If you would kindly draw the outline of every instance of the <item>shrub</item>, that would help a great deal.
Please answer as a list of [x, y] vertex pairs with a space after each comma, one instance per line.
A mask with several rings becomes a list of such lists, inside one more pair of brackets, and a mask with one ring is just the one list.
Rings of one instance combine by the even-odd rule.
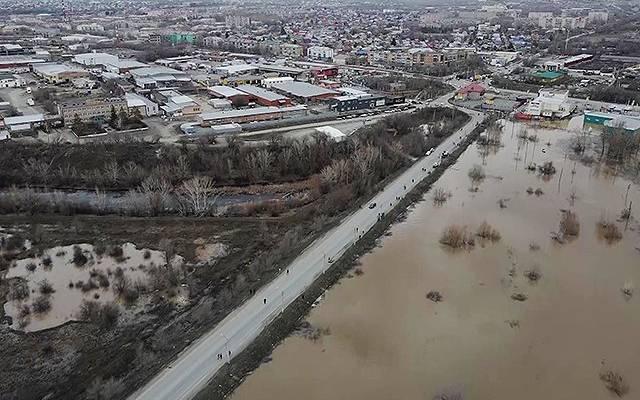
[[42, 295], [35, 299], [32, 305], [33, 311], [34, 313], [41, 314], [48, 312], [51, 308], [51, 304], [48, 296], [46, 295]]
[[483, 181], [485, 179], [486, 175], [483, 168], [479, 165], [475, 165], [468, 171], [468, 175], [472, 183], [472, 185], [476, 185]]
[[28, 262], [25, 267], [27, 271], [32, 272], [34, 272], [35, 271], [37, 267], [35, 263], [31, 262]]
[[560, 232], [563, 237], [570, 236], [574, 237], [579, 235], [580, 229], [580, 224], [577, 216], [573, 211], [568, 210], [563, 212], [560, 223]]
[[451, 225], [444, 230], [440, 238], [439, 242], [442, 244], [452, 248], [457, 249], [474, 245], [475, 243], [472, 236], [467, 232], [465, 227], [455, 225]]
[[442, 188], [436, 188], [433, 193], [433, 200], [434, 204], [439, 205], [443, 204], [451, 197], [451, 193]]
[[496, 242], [500, 240], [501, 236], [499, 232], [484, 220], [479, 227], [476, 234], [480, 237], [484, 239], [491, 240], [492, 242]]
[[49, 267], [52, 265], [52, 261], [51, 257], [47, 256], [44, 256], [41, 261], [43, 266], [48, 268]]
[[120, 314], [120, 310], [114, 302], [101, 305], [99, 302], [90, 300], [84, 300], [81, 305], [79, 314], [79, 318], [84, 321], [87, 321], [96, 324], [102, 328], [110, 328], [116, 324]]
[[29, 297], [30, 291], [27, 282], [23, 280], [12, 280], [10, 282], [9, 291], [7, 295], [7, 300], [13, 300], [20, 301], [25, 299]]
[[524, 276], [528, 279], [530, 283], [534, 283], [538, 281], [542, 276], [542, 275], [538, 268], [533, 268], [533, 269], [525, 271]]
[[80, 246], [75, 245], [74, 247], [73, 245], [73, 257], [72, 261], [76, 266], [81, 267], [85, 265], [88, 261], [88, 259]]
[[39, 284], [39, 292], [43, 295], [49, 295], [55, 292], [54, 288], [48, 280], [44, 279]]
[[94, 246], [94, 251], [97, 256], [102, 256], [106, 251], [106, 245], [102, 242], [100, 242]]
[[143, 254], [143, 258], [145, 259], [149, 259], [151, 256], [151, 252], [149, 250], [145, 250]]
[[438, 291], [430, 291], [426, 294], [426, 298], [434, 302], [440, 302], [444, 299], [443, 298], [442, 294]]
[[597, 223], [597, 227], [599, 235], [606, 240], [609, 244], [613, 243], [622, 239], [622, 234], [619, 229], [615, 223], [604, 218], [601, 218]]
[[606, 388], [611, 392], [617, 396], [622, 397], [629, 392], [629, 386], [621, 375], [613, 371], [605, 371], [600, 374], [600, 378], [604, 383]]
[[546, 162], [542, 165], [538, 167], [540, 174], [547, 176], [552, 175], [556, 173], [556, 169], [554, 166], [552, 161], [547, 161], [549, 162]]
[[522, 302], [527, 300], [528, 297], [525, 294], [521, 293], [513, 293], [511, 296], [512, 299], [516, 301]]
[[118, 245], [112, 245], [114, 246], [110, 246], [108, 254], [113, 258], [117, 260], [121, 259], [123, 256], [123, 250], [122, 246]]
[[91, 278], [95, 279], [100, 287], [105, 288], [109, 287], [110, 283], [108, 277], [105, 272], [93, 269], [90, 273]]

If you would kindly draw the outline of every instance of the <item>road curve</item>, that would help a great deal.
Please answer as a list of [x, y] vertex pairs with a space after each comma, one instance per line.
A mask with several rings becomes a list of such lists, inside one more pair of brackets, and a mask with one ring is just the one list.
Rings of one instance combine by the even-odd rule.
[[[424, 178], [430, 174], [443, 151], [452, 152], [462, 136], [468, 135], [484, 118], [482, 113], [464, 110], [472, 119], [457, 132], [451, 135], [429, 156], [421, 158], [374, 197], [368, 204], [376, 204], [374, 208], [362, 207], [348, 216], [337, 226], [318, 239], [293, 261], [287, 269], [219, 323], [216, 327], [186, 348], [176, 359], [143, 387], [130, 396], [129, 400], [183, 400], [192, 398], [200, 391], [221, 367], [250, 344], [260, 333], [273, 320], [330, 266], [330, 260], [336, 260], [378, 221], [380, 215], [389, 211]], [[446, 102], [449, 95], [433, 100], [431, 106], [451, 106]]]

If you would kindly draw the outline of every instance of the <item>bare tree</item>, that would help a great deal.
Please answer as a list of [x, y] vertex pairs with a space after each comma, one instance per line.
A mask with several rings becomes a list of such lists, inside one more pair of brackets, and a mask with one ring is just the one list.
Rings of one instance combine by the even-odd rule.
[[188, 214], [199, 216], [203, 216], [210, 212], [212, 205], [211, 198], [215, 191], [213, 180], [209, 177], [203, 176], [197, 176], [195, 177], [183, 182], [180, 188], [180, 196], [183, 206], [183, 211]]

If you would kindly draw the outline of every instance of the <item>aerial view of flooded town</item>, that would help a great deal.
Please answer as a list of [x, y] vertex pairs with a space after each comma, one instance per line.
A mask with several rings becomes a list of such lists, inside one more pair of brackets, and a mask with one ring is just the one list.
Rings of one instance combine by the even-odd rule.
[[321, 2], [208, 0], [181, 4], [159, 0], [96, 3], [83, 0], [0, 2], [0, 174], [0, 399], [254, 400], [299, 399], [632, 399], [640, 397], [640, 318], [640, 156], [640, 4], [632, 1], [443, 2], [420, 0]]

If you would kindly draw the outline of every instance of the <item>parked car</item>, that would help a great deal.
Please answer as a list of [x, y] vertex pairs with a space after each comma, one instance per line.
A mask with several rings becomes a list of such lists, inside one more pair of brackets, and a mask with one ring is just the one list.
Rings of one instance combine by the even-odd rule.
[[369, 204], [368, 208], [370, 209], [374, 209], [375, 208], [377, 204], [375, 202], [370, 204]]

